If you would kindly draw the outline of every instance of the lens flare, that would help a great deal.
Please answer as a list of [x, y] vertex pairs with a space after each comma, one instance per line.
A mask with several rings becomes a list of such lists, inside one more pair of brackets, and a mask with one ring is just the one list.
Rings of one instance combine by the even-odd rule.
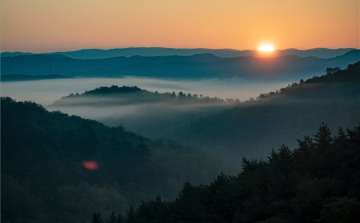
[[84, 168], [90, 170], [97, 170], [99, 168], [99, 164], [95, 161], [94, 161], [86, 160], [88, 161], [83, 161], [82, 163]]

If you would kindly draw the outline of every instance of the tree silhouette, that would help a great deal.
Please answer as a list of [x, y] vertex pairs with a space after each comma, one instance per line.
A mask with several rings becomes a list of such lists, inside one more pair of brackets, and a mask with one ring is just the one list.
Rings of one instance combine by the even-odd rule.
[[330, 67], [325, 69], [326, 75], [330, 75], [335, 73], [341, 71], [341, 68], [339, 67]]
[[92, 223], [103, 223], [103, 221], [100, 214], [98, 213], [94, 213], [92, 219]]
[[112, 211], [108, 218], [107, 223], [117, 223], [117, 218], [114, 212], [115, 211]]
[[[236, 176], [227, 176], [222, 173], [209, 185], [194, 186], [190, 182], [185, 183], [177, 198], [171, 202], [163, 202], [160, 196], [151, 201], [141, 203], [136, 210], [131, 207], [127, 213], [128, 222], [144, 222], [148, 223], [167, 222], [246, 222], [253, 223], [257, 222], [266, 223], [310, 223], [317, 222], [322, 223], [357, 222], [360, 216], [360, 192], [359, 188], [360, 170], [360, 126], [344, 131], [340, 128], [338, 136], [332, 137], [331, 132], [326, 124], [322, 124], [313, 138], [305, 136], [303, 140], [298, 140], [299, 146], [293, 151], [283, 144], [277, 151], [272, 151], [267, 161], [243, 159], [243, 170]], [[329, 168], [331, 162], [337, 163]]]
[[121, 214], [119, 213], [117, 217], [116, 223], [124, 223], [124, 220]]
[[130, 207], [126, 214], [126, 222], [129, 223], [133, 223], [137, 222], [135, 220], [135, 212], [133, 207]]
[[322, 124], [319, 128], [317, 133], [314, 136], [314, 140], [318, 148], [323, 149], [324, 149], [330, 146], [330, 144], [332, 141], [333, 140], [331, 136], [331, 131], [329, 127], [324, 123], [322, 123]]

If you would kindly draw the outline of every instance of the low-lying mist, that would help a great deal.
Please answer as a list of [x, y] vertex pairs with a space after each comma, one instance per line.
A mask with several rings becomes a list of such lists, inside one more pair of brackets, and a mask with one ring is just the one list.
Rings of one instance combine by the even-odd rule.
[[211, 97], [194, 94], [179, 92], [178, 94], [174, 93], [161, 93], [144, 90], [137, 87], [125, 87], [112, 86], [110, 87], [103, 87], [88, 91], [82, 94], [71, 94], [56, 101], [48, 107], [51, 110], [59, 110], [66, 113], [80, 116], [85, 118], [97, 120], [110, 126], [124, 125], [129, 130], [143, 135], [147, 137], [158, 138], [173, 138], [174, 130], [199, 118], [207, 115], [211, 115], [240, 103], [240, 100], [224, 100], [217, 97]]
[[230, 98], [242, 100], [246, 100], [251, 97], [255, 97], [262, 93], [276, 90], [288, 83], [282, 82], [256, 81], [243, 80], [238, 78], [222, 79], [183, 80], [170, 80], [146, 78], [127, 77], [123, 78], [79, 78], [67, 79], [45, 80], [35, 81], [1, 82], [1, 95], [11, 97], [18, 100], [30, 100], [41, 104], [45, 106], [49, 105], [64, 96], [74, 93], [82, 93], [87, 90], [91, 90], [101, 86], [110, 86], [114, 85], [123, 86], [136, 86], [151, 91], [157, 91], [161, 93], [168, 92], [181, 92], [202, 95], [206, 96], [224, 98], [222, 99]]

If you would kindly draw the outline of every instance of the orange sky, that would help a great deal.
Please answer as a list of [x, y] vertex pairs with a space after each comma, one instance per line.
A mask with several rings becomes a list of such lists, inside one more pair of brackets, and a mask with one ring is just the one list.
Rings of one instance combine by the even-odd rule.
[[359, 0], [1, 0], [1, 51], [20, 51], [43, 52], [73, 50], [87, 48], [116, 48], [142, 46], [154, 46], [184, 48], [214, 48], [255, 49], [263, 43], [273, 44], [277, 49], [292, 48], [307, 49], [316, 47], [339, 48], [351, 47], [359, 48]]

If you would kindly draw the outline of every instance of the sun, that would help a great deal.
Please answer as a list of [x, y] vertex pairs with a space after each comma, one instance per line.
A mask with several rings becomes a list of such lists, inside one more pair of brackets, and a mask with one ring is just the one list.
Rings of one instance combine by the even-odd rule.
[[275, 51], [275, 48], [271, 45], [263, 45], [259, 47], [258, 50], [258, 51], [263, 52], [271, 52]]

